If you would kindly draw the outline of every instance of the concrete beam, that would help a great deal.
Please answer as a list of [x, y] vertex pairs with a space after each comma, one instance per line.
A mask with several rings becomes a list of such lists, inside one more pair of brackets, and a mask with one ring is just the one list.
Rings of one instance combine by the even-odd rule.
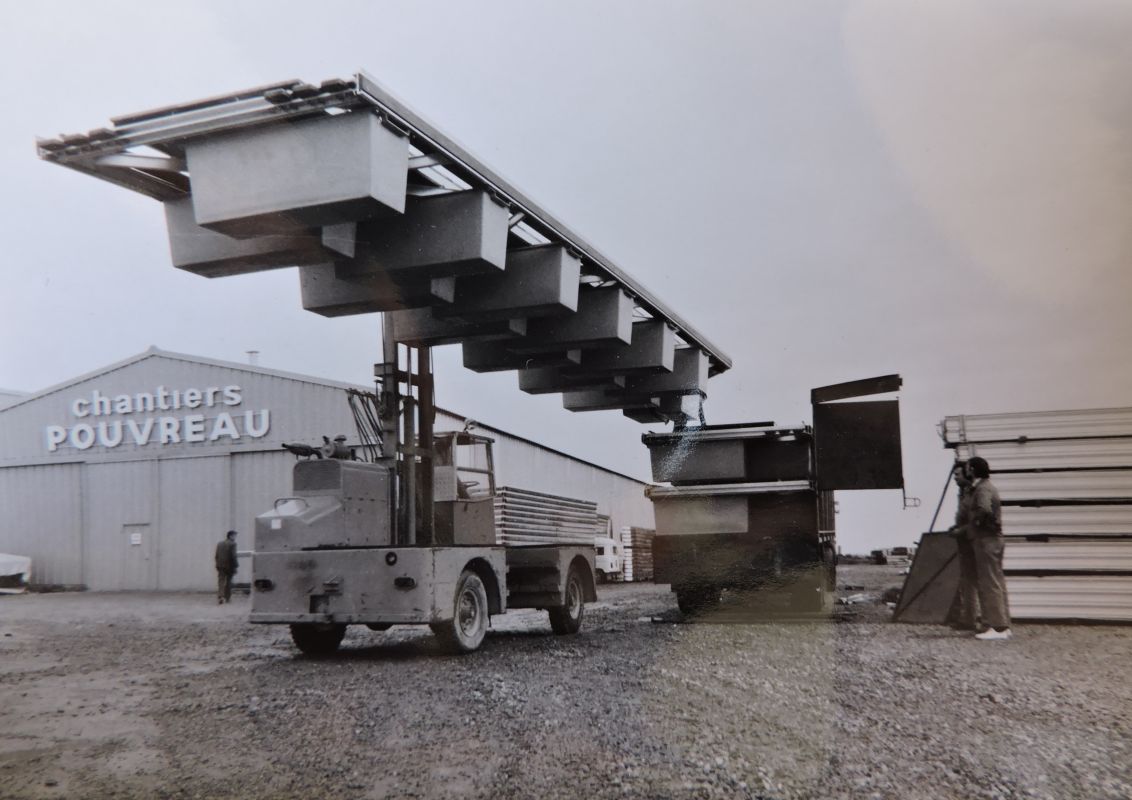
[[627, 380], [623, 376], [572, 376], [565, 370], [555, 367], [537, 367], [518, 370], [520, 390], [532, 394], [546, 394], [573, 391], [584, 389], [606, 389], [610, 390], [623, 389]]
[[307, 226], [335, 225], [405, 210], [409, 148], [408, 139], [383, 126], [375, 114], [361, 110], [346, 114], [306, 118], [283, 125], [259, 126], [187, 141], [185, 149], [196, 219], [201, 226], [238, 238], [288, 232], [296, 224]]
[[584, 351], [578, 373], [612, 373], [634, 375], [672, 372], [676, 341], [674, 330], [661, 320], [647, 320], [633, 323], [631, 344]]
[[332, 263], [299, 267], [301, 299], [304, 309], [330, 317], [427, 307], [445, 299], [449, 283], [444, 279], [414, 283], [398, 283], [385, 274], [372, 275], [364, 279], [341, 280], [339, 267]]
[[622, 391], [614, 392], [598, 389], [592, 390], [563, 392], [563, 404], [566, 409], [573, 411], [615, 410], [659, 408], [660, 398], [653, 398], [632, 394], [628, 394]]
[[475, 341], [489, 341], [514, 338], [525, 334], [527, 321], [521, 318], [486, 321], [472, 321], [461, 319], [439, 319], [434, 316], [433, 309], [421, 308], [390, 312], [393, 321], [394, 337], [396, 341], [416, 346], [437, 346]]
[[457, 279], [454, 303], [451, 307], [437, 310], [437, 315], [484, 321], [569, 313], [577, 310], [581, 261], [560, 246], [550, 245], [509, 251], [507, 255], [505, 271], [497, 274], [462, 277]]
[[164, 202], [171, 257], [175, 267], [210, 278], [255, 272], [271, 269], [326, 262], [336, 254], [323, 244], [319, 229], [292, 227], [288, 233], [263, 236], [247, 239], [237, 239], [213, 231], [196, 224], [191, 197]]
[[510, 342], [465, 342], [463, 346], [463, 364], [465, 368], [481, 373], [524, 369], [536, 367], [551, 367], [576, 366], [580, 363], [582, 351], [577, 348], [556, 353], [521, 354], [513, 351]]
[[353, 275], [363, 277], [384, 272], [395, 275], [399, 279], [416, 280], [484, 273], [498, 273], [504, 269], [507, 255], [508, 211], [483, 191], [469, 191], [443, 195], [409, 198], [403, 215], [358, 223], [356, 252], [353, 260], [344, 265], [349, 271], [339, 276], [348, 279]]
[[649, 424], [659, 422], [700, 420], [700, 409], [703, 399], [703, 395], [678, 395], [661, 395], [656, 398], [659, 402], [658, 407], [645, 409], [635, 408], [624, 409], [623, 414], [627, 417], [643, 424]]
[[626, 388], [627, 392], [651, 396], [659, 394], [705, 394], [708, 379], [709, 361], [707, 354], [697, 348], [689, 347], [675, 350], [672, 372], [635, 378], [631, 379]]
[[521, 353], [535, 353], [559, 350], [565, 347], [603, 347], [629, 344], [633, 334], [633, 302], [627, 293], [617, 287], [595, 288], [580, 287], [576, 312], [532, 320], [528, 328], [528, 334], [522, 342], [516, 343], [515, 351]]

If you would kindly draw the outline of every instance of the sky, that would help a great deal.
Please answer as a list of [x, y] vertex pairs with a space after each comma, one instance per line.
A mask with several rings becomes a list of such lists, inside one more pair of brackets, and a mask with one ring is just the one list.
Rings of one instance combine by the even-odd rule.
[[[160, 3], [10, 2], [1, 7], [0, 221], [5, 287], [0, 296], [0, 388], [36, 392], [150, 347], [239, 362], [258, 349], [261, 366], [368, 385], [379, 354], [380, 316], [327, 319], [302, 310], [294, 269], [211, 280], [171, 268], [161, 204], [140, 195], [36, 159], [34, 139], [104, 127], [111, 117], [292, 78], [315, 82], [366, 71], [627, 272], [731, 357], [734, 369], [709, 381], [708, 422], [809, 423], [811, 387], [899, 372], [906, 492], [923, 504], [906, 510], [900, 492], [839, 492], [838, 538], [844, 553], [913, 543], [930, 524], [952, 460], [935, 429], [945, 415], [1132, 405], [1132, 268], [1132, 47], [1132, 6], [1127, 3], [959, 0], [928, 2], [656, 2], [275, 2]], [[639, 478], [650, 477], [642, 427], [614, 412], [566, 413], [558, 396], [524, 396], [513, 373], [478, 375], [461, 368], [459, 347], [436, 349], [439, 405]]]

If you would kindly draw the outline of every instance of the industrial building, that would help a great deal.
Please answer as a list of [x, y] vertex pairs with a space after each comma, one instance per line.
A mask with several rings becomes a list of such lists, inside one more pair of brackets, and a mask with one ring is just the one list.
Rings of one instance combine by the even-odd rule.
[[[8, 396], [0, 414], [0, 551], [32, 557], [32, 583], [104, 590], [203, 590], [215, 587], [212, 548], [227, 529], [238, 530], [240, 550], [251, 550], [253, 519], [290, 491], [290, 474], [296, 458], [281, 447], [284, 442], [322, 443], [322, 436], [347, 435], [349, 445], [359, 444], [348, 393], [361, 387], [242, 364], [153, 349], [37, 393]], [[652, 503], [644, 496], [645, 483], [477, 422], [477, 432], [493, 437], [497, 484], [568, 496], [596, 503], [616, 531], [627, 526], [653, 528]], [[461, 430], [468, 421], [456, 413], [438, 409], [436, 430]]]

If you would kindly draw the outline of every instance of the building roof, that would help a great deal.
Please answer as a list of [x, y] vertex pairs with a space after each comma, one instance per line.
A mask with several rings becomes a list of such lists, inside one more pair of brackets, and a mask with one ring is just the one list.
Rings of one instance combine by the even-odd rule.
[[[363, 386], [253, 365], [167, 351], [152, 345], [143, 352], [36, 392], [20, 392], [14, 401], [5, 406], [3, 398], [4, 391], [0, 390], [0, 414], [18, 406], [33, 402], [49, 395], [66, 390], [76, 385], [131, 366], [151, 358], [171, 359], [292, 380], [315, 385], [345, 390], [374, 391], [374, 386]], [[550, 447], [483, 422], [477, 418], [477, 427], [499, 434], [620, 477], [647, 485], [645, 481]], [[437, 411], [466, 422], [468, 417], [438, 406]]]

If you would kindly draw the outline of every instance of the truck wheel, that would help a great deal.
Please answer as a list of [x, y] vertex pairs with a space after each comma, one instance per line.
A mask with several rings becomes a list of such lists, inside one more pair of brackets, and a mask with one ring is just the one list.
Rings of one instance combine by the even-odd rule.
[[389, 630], [392, 626], [392, 623], [367, 623], [366, 626], [369, 630], [377, 632], [381, 632]]
[[718, 587], [710, 586], [696, 586], [692, 587], [680, 587], [675, 590], [678, 607], [683, 614], [691, 616], [702, 612], [718, 604], [721, 598], [721, 591]]
[[464, 653], [471, 652], [479, 648], [486, 634], [489, 617], [489, 609], [487, 593], [481, 578], [471, 570], [464, 570], [458, 580], [454, 598], [454, 614], [453, 619], [430, 625], [434, 633], [448, 649]]
[[580, 630], [584, 615], [584, 594], [581, 576], [576, 568], [571, 568], [568, 574], [565, 592], [565, 605], [548, 609], [552, 629], [555, 634], [560, 635], [574, 634]]
[[327, 624], [314, 623], [310, 624], [290, 624], [290, 630], [293, 642], [302, 653], [309, 655], [322, 655], [334, 652], [339, 646], [346, 632], [346, 624]]

